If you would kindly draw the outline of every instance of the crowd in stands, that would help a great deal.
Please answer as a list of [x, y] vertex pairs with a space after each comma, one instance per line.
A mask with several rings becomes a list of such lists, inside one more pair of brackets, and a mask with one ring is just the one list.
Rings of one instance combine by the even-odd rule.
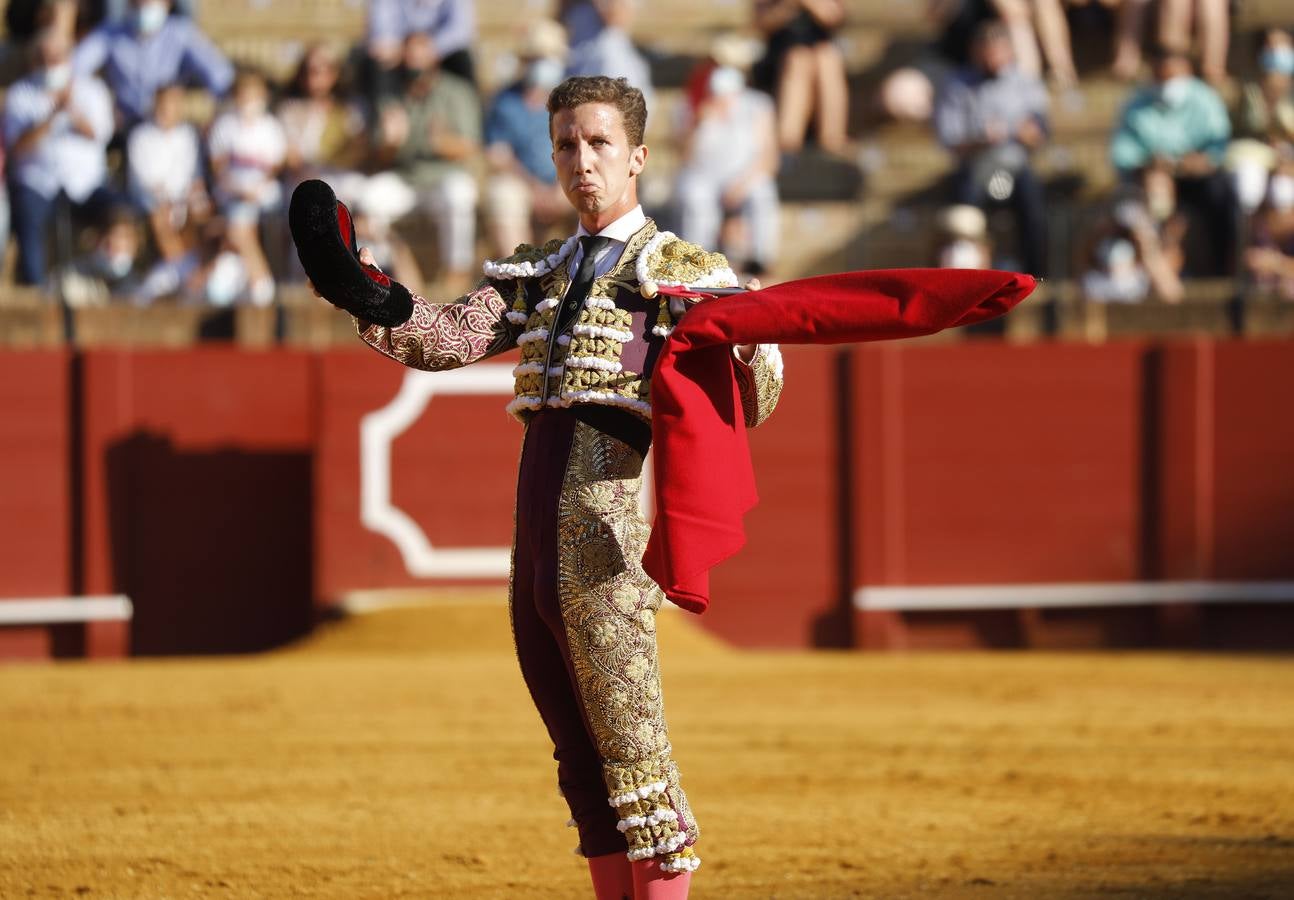
[[[236, 66], [196, 23], [194, 4], [164, 0], [11, 0], [5, 13], [11, 51], [0, 126], [3, 136], [0, 248], [13, 244], [12, 279], [78, 307], [109, 303], [272, 304], [285, 283], [302, 280], [283, 224], [286, 200], [301, 179], [324, 178], [353, 209], [359, 236], [385, 270], [417, 290], [433, 280], [447, 297], [471, 286], [482, 254], [506, 255], [518, 244], [567, 234], [575, 226], [549, 157], [548, 92], [570, 73], [622, 76], [643, 90], [672, 147], [669, 188], [649, 195], [650, 213], [689, 240], [727, 251], [740, 271], [758, 276], [777, 271], [780, 235], [779, 173], [801, 153], [851, 166], [860, 158], [859, 106], [925, 129], [950, 157], [929, 265], [1016, 268], [1045, 276], [1058, 267], [1054, 205], [1039, 158], [1053, 142], [1053, 99], [1071, 109], [1083, 103], [1071, 32], [1096, 16], [1114, 38], [1103, 63], [1105, 76], [1126, 82], [1126, 97], [1108, 123], [1108, 160], [1117, 182], [1064, 252], [1075, 256], [1061, 265], [1092, 301], [1180, 300], [1190, 276], [1227, 276], [1294, 299], [1294, 43], [1288, 31], [1269, 29], [1235, 76], [1227, 70], [1231, 38], [1226, 0], [930, 0], [928, 14], [939, 38], [907, 64], [881, 72], [873, 95], [856, 104], [841, 39], [851, 7], [842, 0], [753, 0], [748, 31], [716, 35], [706, 56], [695, 61], [676, 103], [654, 106], [650, 49], [636, 42], [640, 0], [562, 0], [519, 30], [506, 72], [483, 78], [473, 0], [369, 0], [366, 37], [352, 48], [323, 42], [305, 47], [293, 73], [279, 84], [254, 68]], [[990, 226], [999, 209], [1014, 223], [1005, 236]]]

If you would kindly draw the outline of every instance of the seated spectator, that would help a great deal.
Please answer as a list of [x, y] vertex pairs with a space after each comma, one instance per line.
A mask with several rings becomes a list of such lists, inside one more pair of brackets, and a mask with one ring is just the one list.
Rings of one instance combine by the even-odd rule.
[[199, 138], [196, 129], [183, 118], [184, 88], [173, 82], [159, 89], [154, 103], [152, 120], [140, 123], [130, 133], [127, 145], [128, 188], [132, 202], [147, 215], [153, 238], [163, 259], [175, 259], [188, 251], [184, 230], [195, 217], [201, 219], [208, 213], [210, 205], [202, 176]]
[[633, 43], [629, 33], [636, 13], [636, 0], [594, 0], [589, 4], [600, 27], [578, 43], [573, 38], [566, 74], [570, 76], [605, 76], [613, 78], [623, 77], [642, 92], [649, 110], [653, 108], [653, 100], [650, 69], [645, 59]]
[[1125, 192], [1112, 206], [1109, 212], [1090, 233], [1085, 254], [1080, 265], [1080, 285], [1083, 298], [1091, 302], [1139, 302], [1151, 295], [1171, 303], [1181, 302], [1184, 288], [1178, 274], [1181, 263], [1180, 242], [1165, 247], [1155, 221], [1136, 192]]
[[1155, 82], [1136, 91], [1123, 109], [1111, 143], [1111, 160], [1125, 181], [1134, 181], [1149, 167], [1169, 173], [1177, 200], [1200, 217], [1208, 234], [1208, 244], [1215, 257], [1207, 269], [1190, 274], [1225, 274], [1233, 270], [1238, 209], [1230, 181], [1219, 167], [1230, 137], [1230, 124], [1224, 104], [1214, 89], [1193, 76], [1189, 58], [1177, 51], [1162, 48], [1156, 51], [1154, 62]]
[[477, 35], [474, 0], [372, 0], [368, 4], [364, 87], [374, 104], [401, 93], [404, 87], [401, 77], [406, 44], [411, 35], [425, 35], [438, 50], [441, 69], [474, 84], [476, 80], [471, 49]]
[[552, 88], [562, 80], [565, 34], [558, 23], [541, 19], [530, 26], [520, 56], [524, 67], [522, 77], [495, 96], [485, 119], [486, 154], [490, 169], [485, 198], [493, 245], [498, 256], [510, 255], [519, 243], [534, 243], [533, 224], [547, 226], [568, 216], [570, 208], [558, 183], [551, 153], [547, 99]]
[[1257, 62], [1261, 74], [1259, 80], [1246, 83], [1243, 88], [1236, 132], [1238, 136], [1262, 141], [1274, 147], [1282, 143], [1294, 144], [1294, 93], [1290, 90], [1294, 84], [1294, 37], [1286, 30], [1273, 28], [1265, 31]]
[[[775, 264], [780, 233], [780, 211], [776, 180], [779, 157], [773, 108], [768, 96], [747, 87], [745, 73], [733, 66], [719, 66], [711, 70], [707, 91], [690, 122], [685, 124], [685, 136], [675, 193], [682, 237], [706, 247], [724, 246], [725, 253], [750, 275], [765, 274]], [[720, 241], [722, 225], [728, 218], [737, 219], [744, 233], [743, 250], [735, 250], [731, 240]]]
[[351, 101], [342, 85], [340, 63], [328, 45], [317, 42], [306, 50], [277, 110], [277, 114], [287, 140], [285, 179], [289, 188], [308, 178], [328, 178], [355, 171], [363, 165], [368, 153], [367, 131], [362, 111]]
[[1003, 23], [990, 19], [977, 30], [972, 53], [973, 64], [946, 79], [935, 102], [934, 127], [940, 142], [957, 156], [958, 164], [954, 188], [956, 202], [983, 208], [991, 203], [1010, 204], [1015, 214], [1023, 268], [1032, 274], [1046, 275], [1046, 212], [1042, 185], [1031, 167], [1030, 155], [1047, 141], [1048, 96], [1040, 79], [1022, 74], [1014, 67], [1010, 37]]
[[475, 215], [478, 194], [476, 182], [467, 165], [480, 151], [481, 117], [479, 100], [470, 83], [450, 73], [441, 71], [435, 46], [427, 35], [419, 33], [407, 38], [404, 65], [409, 84], [407, 93], [400, 101], [389, 101], [380, 111], [381, 162], [393, 165], [401, 176], [418, 192], [419, 200], [437, 222], [441, 265], [447, 277], [447, 290], [462, 290], [471, 285], [474, 267]]
[[66, 196], [77, 209], [90, 212], [101, 211], [113, 200], [105, 185], [107, 177], [106, 147], [112, 134], [112, 99], [106, 87], [98, 78], [74, 74], [70, 61], [71, 44], [63, 32], [50, 27], [36, 36], [34, 70], [10, 87], [4, 101], [3, 126], [4, 144], [9, 150], [9, 189], [18, 248], [17, 281], [22, 284], [43, 285], [47, 272], [46, 231], [60, 196]]
[[223, 96], [233, 82], [233, 67], [190, 18], [171, 14], [170, 0], [132, 0], [132, 15], [123, 21], [106, 23], [87, 36], [76, 49], [73, 61], [76, 71], [81, 75], [93, 74], [101, 69], [116, 99], [119, 131], [127, 131], [136, 124], [151, 117], [153, 100], [160, 87], [175, 82], [189, 83], [193, 81], [218, 96]]
[[112, 301], [133, 301], [141, 283], [139, 265], [140, 243], [139, 222], [130, 207], [116, 206], [106, 216], [93, 249], [87, 254], [73, 260], [60, 268], [55, 276], [55, 292], [61, 301], [71, 307], [103, 306]]
[[274, 282], [261, 243], [259, 229], [262, 216], [282, 207], [282, 190], [277, 178], [286, 158], [286, 140], [279, 122], [267, 110], [268, 90], [264, 77], [247, 70], [236, 78], [233, 93], [233, 108], [218, 116], [212, 125], [208, 145], [217, 207], [226, 221], [230, 246], [241, 258], [246, 271], [252, 301], [260, 306], [273, 300]]
[[1287, 156], [1270, 178], [1266, 198], [1254, 220], [1250, 246], [1245, 255], [1245, 268], [1255, 285], [1261, 289], [1275, 292], [1284, 299], [1294, 301], [1294, 160]]
[[960, 204], [945, 208], [940, 214], [937, 223], [938, 244], [935, 255], [939, 268], [982, 269], [991, 268], [993, 264], [991, 243], [988, 238], [987, 218], [982, 210], [975, 206]]
[[771, 85], [776, 99], [777, 133], [782, 151], [793, 154], [802, 148], [811, 121], [816, 123], [815, 134], [818, 146], [826, 152], [839, 154], [845, 152], [848, 109], [848, 92], [843, 54], [834, 42], [834, 35], [844, 22], [846, 13], [843, 0], [756, 0], [754, 7], [755, 25], [767, 38], [767, 55], [756, 68], [757, 81], [761, 86]]
[[1253, 213], [1266, 196], [1268, 176], [1278, 162], [1280, 149], [1294, 142], [1294, 95], [1290, 94], [1294, 72], [1294, 40], [1287, 31], [1271, 28], [1264, 33], [1258, 56], [1259, 80], [1248, 82], [1243, 86], [1240, 104], [1236, 117], [1236, 139], [1228, 147], [1225, 164], [1232, 176], [1236, 195], [1245, 214]]

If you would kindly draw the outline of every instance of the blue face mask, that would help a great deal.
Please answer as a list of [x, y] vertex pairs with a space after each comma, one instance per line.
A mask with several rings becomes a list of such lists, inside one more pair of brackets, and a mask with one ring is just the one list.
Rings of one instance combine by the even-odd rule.
[[1259, 57], [1259, 66], [1265, 72], [1272, 72], [1287, 75], [1294, 75], [1294, 47], [1288, 46], [1279, 46], [1265, 49]]

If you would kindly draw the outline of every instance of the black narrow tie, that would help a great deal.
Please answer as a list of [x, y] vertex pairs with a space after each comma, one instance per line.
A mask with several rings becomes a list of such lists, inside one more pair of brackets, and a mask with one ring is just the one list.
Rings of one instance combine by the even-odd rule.
[[585, 235], [580, 238], [583, 254], [581, 261], [577, 268], [575, 276], [560, 306], [555, 327], [558, 334], [564, 332], [583, 306], [593, 283], [597, 255], [612, 242], [610, 237]]

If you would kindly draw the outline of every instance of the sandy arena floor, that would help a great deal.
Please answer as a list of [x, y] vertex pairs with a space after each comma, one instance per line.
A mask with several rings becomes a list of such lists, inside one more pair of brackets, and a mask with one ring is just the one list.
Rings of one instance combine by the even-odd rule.
[[[694, 898], [977, 897], [1294, 898], [1294, 658], [1148, 654], [975, 654], [890, 656], [841, 653], [753, 654], [720, 648], [676, 614], [661, 617], [666, 693], [677, 757], [703, 830]], [[15, 666], [0, 671], [0, 897], [583, 897], [586, 890], [544, 735], [515, 668], [502, 605], [477, 603], [375, 614], [330, 627], [299, 647], [262, 657]]]

